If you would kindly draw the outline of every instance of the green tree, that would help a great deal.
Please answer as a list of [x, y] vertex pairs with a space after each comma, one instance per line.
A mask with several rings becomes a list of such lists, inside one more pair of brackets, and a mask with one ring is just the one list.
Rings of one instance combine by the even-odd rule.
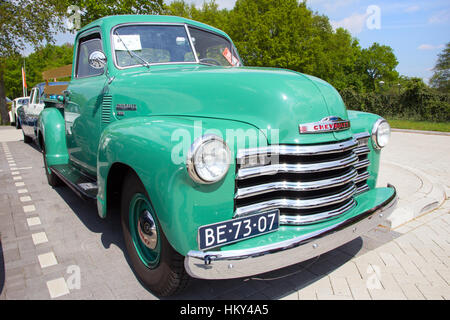
[[374, 43], [368, 49], [363, 49], [360, 58], [358, 62], [362, 75], [366, 87], [375, 90], [379, 81], [392, 82], [397, 80], [399, 76], [398, 72], [395, 69], [398, 64], [398, 61], [391, 47]]
[[433, 70], [434, 70], [434, 74], [430, 80], [431, 87], [435, 88], [440, 91], [446, 93], [450, 93], [450, 42], [446, 44], [446, 48], [438, 55], [438, 59], [436, 65]]
[[76, 6], [80, 8], [80, 13], [81, 27], [95, 20], [108, 15], [129, 14], [161, 14], [164, 10], [164, 0], [104, 0], [100, 1], [96, 0], [65, 0], [66, 7], [72, 6]]
[[2, 124], [7, 124], [9, 121], [6, 103], [6, 96], [5, 81], [6, 59], [12, 56], [16, 56], [20, 51], [24, 49], [25, 44], [30, 44], [36, 46], [44, 42], [51, 42], [55, 33], [63, 29], [62, 24], [62, 14], [64, 8], [58, 0], [3, 0], [0, 4], [0, 113]]
[[200, 9], [197, 9], [193, 3], [188, 4], [183, 0], [176, 0], [165, 6], [164, 14], [169, 15], [178, 16], [202, 22], [220, 29], [225, 31], [227, 28], [228, 17], [229, 11], [225, 9], [219, 10], [218, 5], [214, 0], [208, 1], [210, 2], [205, 1]]

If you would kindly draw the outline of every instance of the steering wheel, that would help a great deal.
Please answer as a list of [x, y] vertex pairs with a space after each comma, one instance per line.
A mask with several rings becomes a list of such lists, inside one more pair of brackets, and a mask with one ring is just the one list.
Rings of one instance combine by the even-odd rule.
[[223, 65], [219, 62], [219, 61], [212, 58], [203, 58], [198, 60], [201, 62], [210, 61], [219, 66]]

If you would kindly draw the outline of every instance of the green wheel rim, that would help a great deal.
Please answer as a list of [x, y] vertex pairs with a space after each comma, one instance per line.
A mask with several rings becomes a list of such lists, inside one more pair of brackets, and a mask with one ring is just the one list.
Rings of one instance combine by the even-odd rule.
[[[146, 197], [142, 194], [135, 194], [130, 202], [129, 211], [129, 222], [130, 232], [132, 239], [134, 247], [140, 259], [144, 265], [151, 269], [155, 268], [159, 265], [161, 250], [161, 246], [159, 226], [156, 222], [156, 218], [154, 214], [153, 210], [149, 202]], [[155, 223], [157, 238], [155, 249], [151, 249], [145, 245], [139, 233], [139, 221], [141, 216], [145, 212], [149, 212]]]

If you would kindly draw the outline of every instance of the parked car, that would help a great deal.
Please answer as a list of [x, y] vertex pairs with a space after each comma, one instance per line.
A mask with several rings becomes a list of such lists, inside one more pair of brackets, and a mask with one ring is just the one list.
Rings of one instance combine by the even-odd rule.
[[105, 218], [115, 206], [120, 209], [124, 240], [131, 266], [144, 284], [156, 294], [164, 296], [180, 292], [191, 277], [203, 279], [226, 279], [251, 276], [292, 265], [324, 253], [344, 244], [375, 228], [393, 210], [397, 199], [394, 186], [376, 187], [381, 149], [389, 142], [390, 125], [378, 115], [347, 110], [338, 92], [329, 84], [317, 78], [289, 70], [245, 67], [230, 37], [222, 31], [199, 22], [172, 16], [121, 15], [102, 18], [84, 27], [76, 34], [71, 80], [60, 99], [48, 100], [39, 117], [38, 140], [43, 150], [45, 170], [49, 184], [55, 186], [65, 183], [81, 197], [95, 201], [101, 218]]
[[20, 124], [18, 120], [17, 111], [18, 108], [25, 105], [29, 103], [29, 97], [21, 97], [13, 100], [11, 105], [11, 109], [9, 112], [10, 124], [15, 126], [18, 129], [20, 129]]
[[[51, 95], [47, 96], [44, 92], [44, 87], [67, 85], [68, 82], [49, 82], [47, 85], [45, 82], [38, 84], [32, 88], [27, 104], [23, 104], [16, 109], [16, 128], [22, 128], [25, 143], [29, 143], [37, 139], [37, 121], [39, 116], [41, 112], [44, 108], [44, 98], [51, 98]], [[56, 99], [56, 96], [52, 97]]]

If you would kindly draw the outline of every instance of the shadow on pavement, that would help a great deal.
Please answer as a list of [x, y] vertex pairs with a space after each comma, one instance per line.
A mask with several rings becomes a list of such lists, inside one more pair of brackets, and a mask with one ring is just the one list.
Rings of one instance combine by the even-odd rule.
[[83, 224], [93, 233], [100, 233], [102, 244], [105, 248], [109, 248], [113, 243], [122, 250], [126, 257], [125, 246], [123, 242], [120, 218], [120, 213], [117, 208], [110, 212], [109, 211], [107, 218], [104, 219], [100, 218], [97, 212], [97, 208], [95, 202], [85, 202], [81, 199], [68, 187], [64, 185], [64, 186], [53, 188], [69, 206], [78, 217]]

